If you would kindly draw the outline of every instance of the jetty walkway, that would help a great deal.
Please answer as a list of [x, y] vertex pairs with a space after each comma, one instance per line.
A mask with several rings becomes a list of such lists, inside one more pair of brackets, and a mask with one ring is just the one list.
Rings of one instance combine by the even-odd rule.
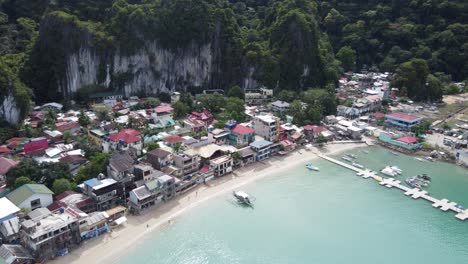
[[408, 196], [414, 199], [423, 199], [431, 202], [434, 208], [439, 208], [443, 211], [452, 211], [456, 213], [455, 217], [458, 219], [463, 221], [468, 219], [468, 209], [464, 210], [458, 207], [457, 208], [457, 203], [449, 201], [448, 199], [437, 199], [429, 195], [427, 191], [422, 190], [418, 188], [410, 188], [401, 184], [401, 182], [392, 178], [385, 178], [377, 175], [377, 172], [368, 169], [364, 169], [358, 168], [349, 164], [335, 159], [322, 154], [318, 154], [319, 157], [338, 165], [353, 171], [357, 173], [355, 174], [366, 179], [372, 178], [381, 185], [388, 188], [394, 188], [402, 190], [406, 196]]

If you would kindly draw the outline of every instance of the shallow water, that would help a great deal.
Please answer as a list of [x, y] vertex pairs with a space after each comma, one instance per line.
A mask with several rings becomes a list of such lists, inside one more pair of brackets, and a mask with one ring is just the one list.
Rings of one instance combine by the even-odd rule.
[[[322, 160], [313, 162], [322, 170], [318, 172], [307, 171], [303, 166], [295, 168], [285, 175], [277, 175], [257, 181], [242, 188], [257, 198], [253, 209], [235, 205], [229, 195], [211, 200], [179, 217], [171, 226], [155, 232], [118, 262], [122, 264], [139, 263], [348, 263], [372, 264], [377, 263], [437, 263], [468, 264], [468, 221], [462, 222], [455, 218], [453, 212], [443, 212], [434, 208], [427, 201], [411, 199], [398, 190], [384, 188], [372, 180], [356, 177], [352, 172]], [[398, 165], [403, 171], [403, 175], [396, 178], [400, 180], [422, 173], [427, 173], [433, 178], [431, 186], [427, 189], [435, 198], [446, 198], [468, 206], [468, 170], [440, 162], [420, 162], [409, 156], [402, 155], [394, 156], [386, 148], [367, 148], [369, 154], [353, 151], [359, 163], [376, 170], [388, 165]]]

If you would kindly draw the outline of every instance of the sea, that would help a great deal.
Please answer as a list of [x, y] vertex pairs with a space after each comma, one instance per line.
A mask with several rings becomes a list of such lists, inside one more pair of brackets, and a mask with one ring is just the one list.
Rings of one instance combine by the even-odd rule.
[[[153, 232], [119, 260], [118, 264], [149, 263], [167, 264], [182, 263], [198, 264], [207, 263], [245, 263], [249, 264], [302, 263], [336, 264], [340, 263], [379, 264], [402, 264], [431, 263], [468, 264], [468, 221], [463, 222], [455, 218], [453, 212], [446, 212], [433, 208], [429, 202], [405, 196], [401, 190], [384, 188], [373, 180], [357, 177], [353, 172], [323, 160], [314, 160], [313, 164], [320, 168], [320, 172], [306, 170], [303, 164], [283, 174], [271, 175], [241, 188], [255, 197], [254, 209], [236, 204], [230, 194], [215, 198], [181, 215], [171, 225]], [[388, 165], [398, 165], [403, 171], [402, 175], [395, 177], [403, 182], [407, 178], [424, 172], [432, 177], [432, 183], [426, 190], [435, 198], [446, 198], [468, 208], [468, 170], [451, 164], [440, 162], [421, 162], [412, 157], [401, 154], [397, 156], [380, 147], [367, 147], [347, 152], [357, 156], [357, 162], [377, 171]]]

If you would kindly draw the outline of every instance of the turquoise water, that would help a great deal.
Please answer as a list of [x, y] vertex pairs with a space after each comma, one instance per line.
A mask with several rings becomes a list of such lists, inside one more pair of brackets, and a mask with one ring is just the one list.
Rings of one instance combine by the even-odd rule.
[[[118, 262], [121, 264], [140, 263], [318, 263], [358, 263], [362, 264], [387, 263], [437, 263], [468, 264], [468, 223], [457, 220], [452, 212], [443, 212], [433, 208], [429, 202], [411, 199], [398, 190], [383, 188], [373, 181], [354, 176], [350, 171], [321, 160], [313, 163], [321, 168], [321, 173], [307, 171], [303, 166], [295, 168], [285, 175], [278, 175], [258, 181], [242, 188], [257, 198], [254, 209], [234, 205], [229, 195], [212, 200], [182, 215], [171, 226], [155, 232]], [[418, 173], [426, 173], [432, 176], [433, 182], [428, 190], [435, 198], [446, 198], [468, 206], [468, 176], [466, 170], [444, 163], [419, 162], [408, 156], [395, 156], [381, 148], [369, 148], [369, 155], [355, 151], [359, 162], [373, 169], [380, 169], [385, 165], [395, 164], [404, 170], [401, 180]]]

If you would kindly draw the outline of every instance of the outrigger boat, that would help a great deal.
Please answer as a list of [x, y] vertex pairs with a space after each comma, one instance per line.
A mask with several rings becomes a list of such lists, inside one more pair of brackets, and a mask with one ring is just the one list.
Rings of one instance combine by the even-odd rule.
[[306, 163], [306, 168], [310, 170], [316, 171], [320, 171], [319, 168], [310, 163], [308, 163], [307, 165]]
[[402, 173], [402, 171], [399, 167], [395, 166], [392, 166], [390, 167], [395, 173], [400, 174]]
[[354, 162], [353, 161], [352, 166], [362, 169], [364, 168], [364, 166], [358, 163]]
[[387, 176], [394, 177], [398, 174], [398, 173], [393, 170], [390, 166], [386, 166], [388, 167], [383, 168], [380, 172], [385, 175]]
[[237, 197], [238, 202], [239, 202], [246, 205], [253, 207], [252, 199], [246, 192], [242, 191], [233, 191], [233, 194], [236, 199]]
[[346, 153], [343, 155], [347, 156], [352, 159], [356, 159], [357, 158], [354, 154]]
[[400, 155], [399, 154], [395, 152], [391, 151], [390, 152], [390, 153], [396, 156]]
[[420, 179], [428, 181], [431, 181], [431, 177], [426, 174], [420, 174], [422, 175], [417, 175], [417, 178]]
[[353, 161], [350, 157], [344, 156], [343, 155], [342, 159], [348, 161], [349, 162], [353, 162]]

